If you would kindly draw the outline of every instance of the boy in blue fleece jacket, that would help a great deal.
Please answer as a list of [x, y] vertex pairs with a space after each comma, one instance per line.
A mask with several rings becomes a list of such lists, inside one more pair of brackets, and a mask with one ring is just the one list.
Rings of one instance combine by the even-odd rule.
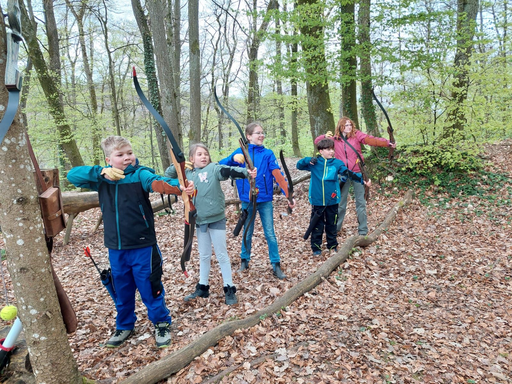
[[342, 175], [342, 181], [346, 180], [348, 176], [359, 183], [364, 184], [364, 182], [361, 174], [350, 171], [341, 160], [334, 158], [334, 141], [331, 139], [322, 139], [316, 145], [321, 156], [315, 157], [307, 157], [298, 161], [296, 167], [300, 170], [310, 171], [311, 175], [309, 193], [309, 200], [312, 205], [312, 210], [310, 222], [310, 228], [312, 225], [311, 240], [311, 247], [314, 255], [320, 255], [322, 250], [322, 240], [324, 229], [325, 229], [327, 243], [327, 249], [337, 251], [337, 215], [340, 198], [340, 184], [338, 179], [338, 175]]
[[195, 190], [192, 182], [186, 187], [180, 186], [178, 180], [156, 175], [154, 170], [139, 165], [128, 140], [120, 136], [109, 136], [101, 142], [108, 167], [94, 166], [81, 166], [72, 168], [67, 175], [68, 180], [76, 186], [97, 191], [104, 222], [104, 242], [108, 250], [114, 286], [117, 294], [116, 307], [116, 330], [106, 344], [107, 347], [118, 347], [133, 334], [136, 320], [135, 309], [135, 293], [138, 288], [142, 299], [148, 310], [148, 316], [155, 326], [156, 345], [161, 349], [171, 344], [170, 328], [171, 320], [170, 313], [165, 304], [165, 291], [161, 281], [162, 271], [162, 257], [158, 247], [155, 233], [153, 212], [149, 198], [149, 192], [156, 192], [164, 194], [181, 194], [182, 189], [190, 195]]

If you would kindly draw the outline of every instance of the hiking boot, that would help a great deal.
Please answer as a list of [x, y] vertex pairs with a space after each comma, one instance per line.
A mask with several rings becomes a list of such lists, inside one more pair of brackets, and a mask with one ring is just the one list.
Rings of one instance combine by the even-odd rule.
[[313, 256], [317, 256], [321, 255], [322, 252], [319, 250], [317, 250], [313, 252]]
[[209, 285], [203, 285], [198, 283], [196, 286], [196, 290], [191, 294], [184, 297], [184, 301], [188, 302], [189, 301], [198, 297], [206, 298], [209, 297]]
[[122, 330], [116, 329], [116, 330], [109, 340], [107, 342], [105, 346], [109, 348], [116, 348], [123, 344], [134, 332], [134, 330]]
[[236, 287], [234, 286], [228, 286], [230, 285], [226, 286], [223, 289], [225, 293], [225, 303], [228, 305], [233, 305], [238, 303], [238, 300], [236, 294]]
[[278, 263], [272, 263], [273, 273], [273, 275], [280, 279], [285, 279], [286, 277], [282, 271], [280, 267], [280, 262], [276, 262]]
[[241, 263], [238, 272], [241, 272], [248, 269], [249, 267], [249, 260], [247, 259], [241, 259]]
[[170, 324], [167, 322], [160, 322], [155, 324], [155, 336], [156, 346], [159, 348], [165, 348], [171, 345], [171, 339]]

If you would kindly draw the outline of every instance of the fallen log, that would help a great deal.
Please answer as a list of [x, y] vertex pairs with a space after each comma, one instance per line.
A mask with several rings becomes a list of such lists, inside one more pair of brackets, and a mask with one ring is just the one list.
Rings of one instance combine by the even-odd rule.
[[[68, 191], [62, 193], [62, 199], [65, 213], [69, 215], [80, 213], [90, 209], [99, 207], [98, 192], [84, 192]], [[156, 200], [152, 203], [153, 211], [156, 212], [170, 206], [166, 203], [165, 205], [161, 200]], [[310, 173], [308, 172], [292, 180], [294, 185], [310, 179]], [[230, 199], [226, 199], [226, 205], [241, 204], [241, 201], [237, 198]], [[273, 194], [280, 194], [281, 190], [276, 190]], [[172, 203], [176, 202], [176, 197]]]
[[403, 200], [399, 201], [388, 213], [380, 226], [367, 236], [352, 236], [345, 241], [336, 254], [331, 257], [312, 274], [294, 286], [286, 292], [272, 304], [253, 315], [241, 320], [228, 321], [209, 331], [185, 347], [170, 354], [157, 361], [147, 365], [141, 370], [127, 378], [122, 382], [126, 384], [149, 383], [156, 383], [169, 377], [183, 368], [211, 347], [215, 345], [223, 338], [232, 335], [237, 329], [246, 329], [254, 326], [270, 315], [278, 312], [321, 283], [349, 257], [353, 248], [357, 246], [367, 246], [377, 240], [380, 235], [389, 228], [400, 209], [411, 202], [413, 195], [412, 191], [408, 191]]

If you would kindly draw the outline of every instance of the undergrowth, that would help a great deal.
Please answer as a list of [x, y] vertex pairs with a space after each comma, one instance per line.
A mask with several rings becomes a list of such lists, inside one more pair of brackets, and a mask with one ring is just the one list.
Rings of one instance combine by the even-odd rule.
[[[505, 173], [486, 171], [484, 167], [484, 160], [475, 154], [466, 151], [446, 150], [441, 148], [426, 147], [409, 150], [405, 153], [401, 153], [398, 161], [394, 162], [393, 173], [393, 181], [386, 177], [390, 174], [390, 166], [384, 160], [387, 150], [376, 151], [367, 157], [366, 163], [372, 167], [372, 178], [377, 179], [382, 188], [382, 193], [389, 193], [391, 186], [400, 189], [414, 189], [420, 202], [425, 205], [430, 205], [434, 199], [436, 203], [446, 203], [457, 198], [461, 199], [471, 196], [476, 196], [483, 201], [487, 201], [494, 207], [512, 204], [512, 179]], [[503, 184], [507, 184], [504, 192], [503, 194]]]

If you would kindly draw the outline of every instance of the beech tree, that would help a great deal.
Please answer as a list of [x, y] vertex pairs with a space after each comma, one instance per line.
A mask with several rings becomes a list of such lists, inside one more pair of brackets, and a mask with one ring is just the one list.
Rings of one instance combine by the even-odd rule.
[[[19, 110], [2, 144], [4, 150], [0, 151], [0, 183], [4, 186], [0, 199], [2, 209], [1, 224], [2, 232], [5, 242], [7, 267], [13, 283], [13, 288], [17, 303], [18, 315], [22, 323], [36, 382], [41, 383], [83, 383], [81, 378], [68, 341], [61, 313], [51, 269], [50, 259], [45, 240], [36, 186], [33, 172], [34, 168], [28, 152], [25, 127], [21, 120], [21, 114]], [[0, 78], [4, 78], [7, 54], [6, 39], [6, 25], [0, 20]], [[5, 87], [0, 87], [0, 105], [7, 105], [8, 93]]]
[[68, 159], [72, 166], [78, 166], [84, 164], [72, 131], [67, 119], [61, 99], [60, 94], [60, 85], [52, 75], [51, 70], [45, 59], [36, 34], [37, 26], [34, 16], [29, 14], [23, 0], [20, 0], [21, 16], [23, 26], [22, 31], [26, 44], [29, 56], [37, 73], [41, 87], [44, 92], [49, 108], [50, 113], [55, 121], [56, 127], [59, 134], [60, 143]]
[[325, 20], [324, 15], [324, 6], [322, 0], [298, 0], [298, 5], [297, 10], [300, 18], [299, 27], [301, 33], [302, 59], [302, 63], [306, 71], [306, 81], [308, 104], [309, 117], [311, 133], [313, 139], [323, 133], [330, 131], [334, 132], [335, 125], [330, 98], [328, 80], [327, 62], [325, 57], [324, 24]]

